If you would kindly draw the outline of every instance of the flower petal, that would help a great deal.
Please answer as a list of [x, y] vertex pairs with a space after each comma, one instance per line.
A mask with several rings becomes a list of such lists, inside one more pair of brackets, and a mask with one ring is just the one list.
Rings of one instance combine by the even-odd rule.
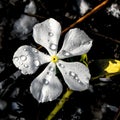
[[55, 64], [51, 62], [41, 74], [35, 78], [31, 84], [30, 90], [34, 98], [38, 100], [40, 102], [46, 102], [51, 101], [57, 98], [61, 93], [63, 88], [62, 89], [62, 85], [59, 80], [56, 76], [55, 73], [56, 75], [56, 68]]
[[23, 74], [32, 74], [38, 69], [40, 65], [45, 63], [50, 62], [50, 56], [47, 55], [41, 52], [35, 48], [30, 47], [32, 46], [25, 45], [20, 47], [19, 47], [15, 53], [14, 54], [13, 58], [13, 62], [17, 68], [19, 68]]
[[68, 62], [65, 62], [61, 60], [59, 60], [59, 63], [58, 61], [57, 66], [61, 72], [66, 83], [69, 87], [71, 89], [77, 91], [82, 91], [87, 89], [89, 85], [89, 81], [91, 76], [89, 72], [89, 69], [83, 64], [79, 62], [70, 62], [72, 63]]
[[60, 23], [55, 20], [56, 19], [51, 18], [49, 19], [48, 19], [41, 23], [35, 25], [33, 29], [33, 37], [36, 42], [46, 48], [50, 54], [51, 55], [52, 55], [56, 54], [58, 46], [58, 42], [60, 37], [61, 31], [61, 27]]
[[84, 31], [77, 28], [73, 28], [75, 29], [68, 30], [70, 31], [66, 34], [63, 45], [61, 49], [58, 54], [59, 58], [61, 58], [61, 59], [70, 57], [74, 56], [81, 55], [88, 52], [90, 49], [92, 45], [92, 39], [88, 37], [88, 36]]

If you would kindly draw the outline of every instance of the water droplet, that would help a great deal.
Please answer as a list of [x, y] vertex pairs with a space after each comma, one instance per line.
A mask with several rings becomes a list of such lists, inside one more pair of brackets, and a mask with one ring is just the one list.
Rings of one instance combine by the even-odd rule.
[[24, 47], [24, 51], [27, 51], [26, 47], [25, 49]]
[[34, 49], [34, 52], [37, 53], [38, 52], [37, 49]]
[[50, 47], [51, 50], [57, 50], [57, 45], [53, 44], [51, 44]]
[[65, 68], [65, 66], [63, 64], [59, 63], [59, 65], [61, 68]]
[[47, 34], [51, 37], [54, 35], [52, 34], [54, 33], [50, 32]]
[[37, 68], [40, 64], [41, 63], [37, 60], [34, 61], [35, 66], [37, 66]]
[[78, 83], [84, 86], [86, 85], [82, 82], [83, 81], [78, 80]]
[[68, 56], [70, 56], [72, 54], [64, 50], [62, 51], [63, 55]]
[[53, 67], [49, 67], [49, 69], [52, 73], [54, 70], [54, 68]]
[[24, 67], [26, 68], [30, 67], [29, 66], [25, 64]]
[[75, 80], [79, 80], [78, 76], [75, 76]]
[[21, 54], [20, 58], [23, 62], [24, 61], [28, 58], [26, 56], [22, 55]]
[[69, 74], [70, 76], [75, 77], [77, 75], [75, 73], [70, 71]]
[[67, 72], [65, 72], [65, 75], [67, 75]]
[[45, 85], [48, 85], [49, 83], [49, 81], [47, 80], [45, 80]]
[[47, 72], [48, 75], [51, 73]]
[[21, 65], [24, 65], [22, 64], [24, 63], [20, 62]]
[[17, 61], [20, 59], [18, 57], [14, 57], [14, 60]]
[[77, 79], [78, 83], [82, 83], [80, 82], [82, 81], [78, 80]]

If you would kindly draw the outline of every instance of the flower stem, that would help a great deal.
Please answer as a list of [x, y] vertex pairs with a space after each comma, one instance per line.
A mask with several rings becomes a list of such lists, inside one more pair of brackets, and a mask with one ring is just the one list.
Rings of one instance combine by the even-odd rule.
[[45, 120], [51, 120], [63, 106], [67, 100], [68, 100], [70, 96], [73, 92], [72, 90], [68, 89], [67, 90], [65, 93], [56, 106], [53, 110], [48, 116]]
[[68, 27], [61, 32], [64, 33], [75, 26], [76, 24], [80, 23], [94, 13], [103, 7], [107, 4], [109, 0], [104, 0], [103, 2], [94, 8], [89, 12], [82, 17], [81, 17], [75, 22]]

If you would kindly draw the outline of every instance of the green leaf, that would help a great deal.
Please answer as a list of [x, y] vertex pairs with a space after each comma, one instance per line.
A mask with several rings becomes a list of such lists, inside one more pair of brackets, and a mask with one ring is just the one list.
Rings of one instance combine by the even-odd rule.
[[93, 79], [96, 79], [102, 77], [109, 77], [114, 76], [120, 74], [120, 61], [115, 59], [101, 59], [99, 60], [95, 60], [90, 63], [89, 66], [90, 71]]

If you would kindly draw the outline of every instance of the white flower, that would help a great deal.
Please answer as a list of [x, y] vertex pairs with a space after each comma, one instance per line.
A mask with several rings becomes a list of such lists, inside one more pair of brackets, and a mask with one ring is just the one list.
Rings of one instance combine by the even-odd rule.
[[107, 9], [107, 13], [112, 15], [117, 18], [120, 18], [120, 8], [118, 4], [114, 3], [109, 7]]
[[[16, 37], [22, 39], [20, 40], [25, 40], [28, 35], [32, 30], [32, 27], [37, 23], [37, 19], [35, 17], [31, 17], [27, 15], [23, 15], [23, 13], [18, 20], [17, 19], [13, 26], [13, 30], [12, 30], [11, 34], [13, 38]], [[35, 14], [36, 12], [36, 6], [34, 2], [35, 1], [30, 1], [30, 3], [29, 4], [25, 6], [25, 8], [24, 12], [30, 14]]]
[[36, 43], [40, 44], [41, 45], [46, 48], [50, 55], [47, 55], [34, 48], [30, 46], [26, 45], [19, 47], [17, 51], [14, 54], [13, 58], [13, 62], [15, 66], [19, 68], [23, 74], [32, 74], [36, 72], [39, 67], [40, 66], [45, 63], [49, 63], [45, 70], [32, 81], [30, 88], [30, 90], [35, 99], [36, 99], [40, 102], [44, 102], [51, 101], [57, 98], [62, 92], [63, 87], [60, 81], [56, 75], [56, 65], [60, 71], [61, 72], [65, 82], [68, 86], [71, 89], [77, 91], [82, 91], [87, 89], [89, 85], [89, 81], [91, 76], [89, 72], [89, 69], [83, 64], [79, 62], [66, 62], [62, 60], [62, 59], [80, 55], [88, 52], [90, 49], [92, 45], [92, 41], [87, 35], [85, 32], [77, 28], [72, 29], [68, 31], [68, 32], [65, 36], [62, 48], [59, 52], [57, 52], [58, 48], [58, 44], [61, 32], [61, 26], [59, 22], [52, 18], [50, 18], [41, 23], [35, 25], [33, 29], [33, 37]]

